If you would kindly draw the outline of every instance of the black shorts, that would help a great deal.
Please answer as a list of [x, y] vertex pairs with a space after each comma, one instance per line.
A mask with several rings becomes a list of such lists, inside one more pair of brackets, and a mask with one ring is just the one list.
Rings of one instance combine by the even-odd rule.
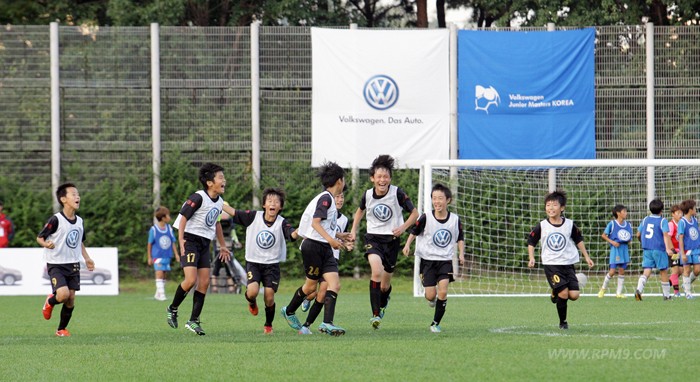
[[281, 276], [279, 263], [269, 264], [246, 262], [247, 284], [258, 283], [262, 282], [262, 285], [267, 288], [272, 288], [276, 293], [278, 289]]
[[547, 278], [547, 280], [555, 294], [557, 294], [564, 289], [568, 289], [574, 291], [579, 291], [579, 285], [574, 264], [568, 265], [544, 265], [545, 274]]
[[442, 280], [447, 278], [450, 282], [454, 282], [452, 261], [440, 260], [428, 260], [420, 259], [420, 276], [423, 287], [434, 287]]
[[211, 240], [198, 236], [185, 233], [185, 253], [180, 255], [180, 263], [182, 267], [196, 267], [197, 269], [204, 268], [211, 268], [210, 249]]
[[318, 280], [322, 278], [323, 274], [328, 273], [338, 273], [338, 265], [337, 261], [333, 255], [332, 247], [327, 243], [320, 242], [306, 238], [301, 245], [301, 250], [304, 268], [306, 277], [312, 280]]
[[365, 234], [365, 258], [367, 258], [369, 254], [375, 254], [381, 257], [385, 272], [389, 273], [393, 273], [396, 265], [398, 254], [401, 249], [400, 243], [400, 239], [389, 235], [383, 235]]
[[52, 291], [55, 293], [58, 288], [66, 287], [70, 290], [80, 291], [80, 263], [68, 263], [66, 264], [47, 264], [47, 272], [52, 285]]

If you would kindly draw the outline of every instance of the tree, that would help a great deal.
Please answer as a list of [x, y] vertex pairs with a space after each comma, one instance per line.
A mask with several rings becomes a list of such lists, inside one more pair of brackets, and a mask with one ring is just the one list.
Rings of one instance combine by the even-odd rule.
[[406, 26], [404, 25], [396, 25], [406, 20], [407, 16], [410, 18], [414, 12], [413, 7], [415, 0], [394, 0], [390, 3], [386, 1], [378, 0], [347, 0], [346, 6], [352, 14], [353, 19], [357, 19], [359, 25], [368, 27], [391, 26]]

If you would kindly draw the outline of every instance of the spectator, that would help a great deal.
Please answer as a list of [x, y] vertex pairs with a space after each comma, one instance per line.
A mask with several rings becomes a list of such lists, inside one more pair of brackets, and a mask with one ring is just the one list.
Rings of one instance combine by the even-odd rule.
[[12, 222], [3, 212], [4, 207], [4, 203], [0, 200], [0, 248], [7, 248], [14, 235], [14, 226]]

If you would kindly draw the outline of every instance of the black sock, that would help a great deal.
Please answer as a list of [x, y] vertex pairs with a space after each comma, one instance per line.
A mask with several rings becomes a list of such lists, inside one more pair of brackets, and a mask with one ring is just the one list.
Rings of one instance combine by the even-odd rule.
[[191, 321], [199, 321], [199, 317], [201, 314], [203, 307], [205, 298], [205, 294], [195, 290], [193, 297], [193, 305], [192, 312], [190, 318]]
[[66, 328], [72, 316], [73, 311], [74, 307], [69, 308], [65, 305], [63, 305], [60, 316], [60, 320], [58, 328], [58, 330], [62, 330]]
[[388, 303], [392, 289], [392, 288], [391, 284], [386, 292], [382, 291], [381, 294], [381, 298], [380, 307], [385, 308], [388, 304]]
[[437, 299], [436, 303], [434, 316], [433, 323], [434, 325], [438, 325], [441, 321], [441, 320], [444, 315], [446, 309], [446, 305], [447, 299], [443, 300]]
[[673, 285], [674, 292], [678, 292], [679, 290], [679, 285], [677, 284], [675, 285]]
[[269, 307], [265, 305], [265, 310], [266, 320], [264, 325], [267, 326], [272, 326], [272, 323], [274, 319], [276, 307], [276, 304], [273, 303], [273, 305]]
[[188, 292], [184, 290], [180, 284], [177, 289], [173, 298], [173, 300], [170, 306], [171, 309], [176, 311], [181, 303], [183, 302], [188, 293]]
[[558, 315], [559, 316], [560, 324], [562, 324], [566, 322], [567, 316], [567, 305], [568, 299], [559, 298], [556, 303]]
[[320, 313], [322, 308], [324, 307], [324, 303], [321, 303], [315, 300], [314, 301], [314, 302], [310, 309], [305, 322], [304, 326], [308, 327], [312, 324], [314, 323]]
[[294, 294], [291, 300], [286, 309], [287, 315], [291, 315], [294, 314], [299, 307], [306, 298], [306, 296], [303, 291], [301, 286], [300, 286]]
[[55, 294], [53, 296], [48, 299], [48, 303], [52, 306], [54, 306], [58, 304], [60, 304], [57, 300]]
[[250, 298], [247, 294], [247, 289], [244, 295], [249, 304], [252, 305], [256, 304], [256, 298]]
[[370, 300], [372, 312], [373, 316], [378, 316], [380, 308], [381, 296], [380, 282], [370, 281]]
[[335, 308], [336, 303], [337, 299], [337, 293], [333, 291], [327, 291], [326, 294], [324, 304], [324, 323], [331, 324], [333, 323]]

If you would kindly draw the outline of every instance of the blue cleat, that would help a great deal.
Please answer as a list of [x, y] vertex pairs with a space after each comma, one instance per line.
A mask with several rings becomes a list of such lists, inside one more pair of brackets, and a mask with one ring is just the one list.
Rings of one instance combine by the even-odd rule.
[[389, 304], [390, 298], [391, 297], [387, 297], [387, 304], [385, 306], [381, 307], [380, 308], [379, 314], [379, 318], [383, 319], [384, 315], [385, 315], [385, 311]]
[[430, 327], [430, 331], [434, 333], [440, 333], [441, 331], [441, 327], [437, 324], [432, 324]]
[[304, 326], [302, 326], [302, 327], [298, 332], [298, 334], [303, 335], [311, 335], [313, 334], [308, 327]]
[[301, 308], [302, 312], [307, 312], [309, 309], [311, 305], [311, 301], [306, 299], [302, 302]]
[[345, 330], [343, 328], [333, 325], [334, 324], [321, 323], [318, 328], [319, 332], [327, 334], [333, 336], [340, 336], [345, 334]]
[[289, 315], [286, 314], [287, 307], [285, 306], [281, 308], [281, 313], [283, 317], [291, 328], [297, 331], [301, 329], [302, 325], [298, 319], [295, 314]]

